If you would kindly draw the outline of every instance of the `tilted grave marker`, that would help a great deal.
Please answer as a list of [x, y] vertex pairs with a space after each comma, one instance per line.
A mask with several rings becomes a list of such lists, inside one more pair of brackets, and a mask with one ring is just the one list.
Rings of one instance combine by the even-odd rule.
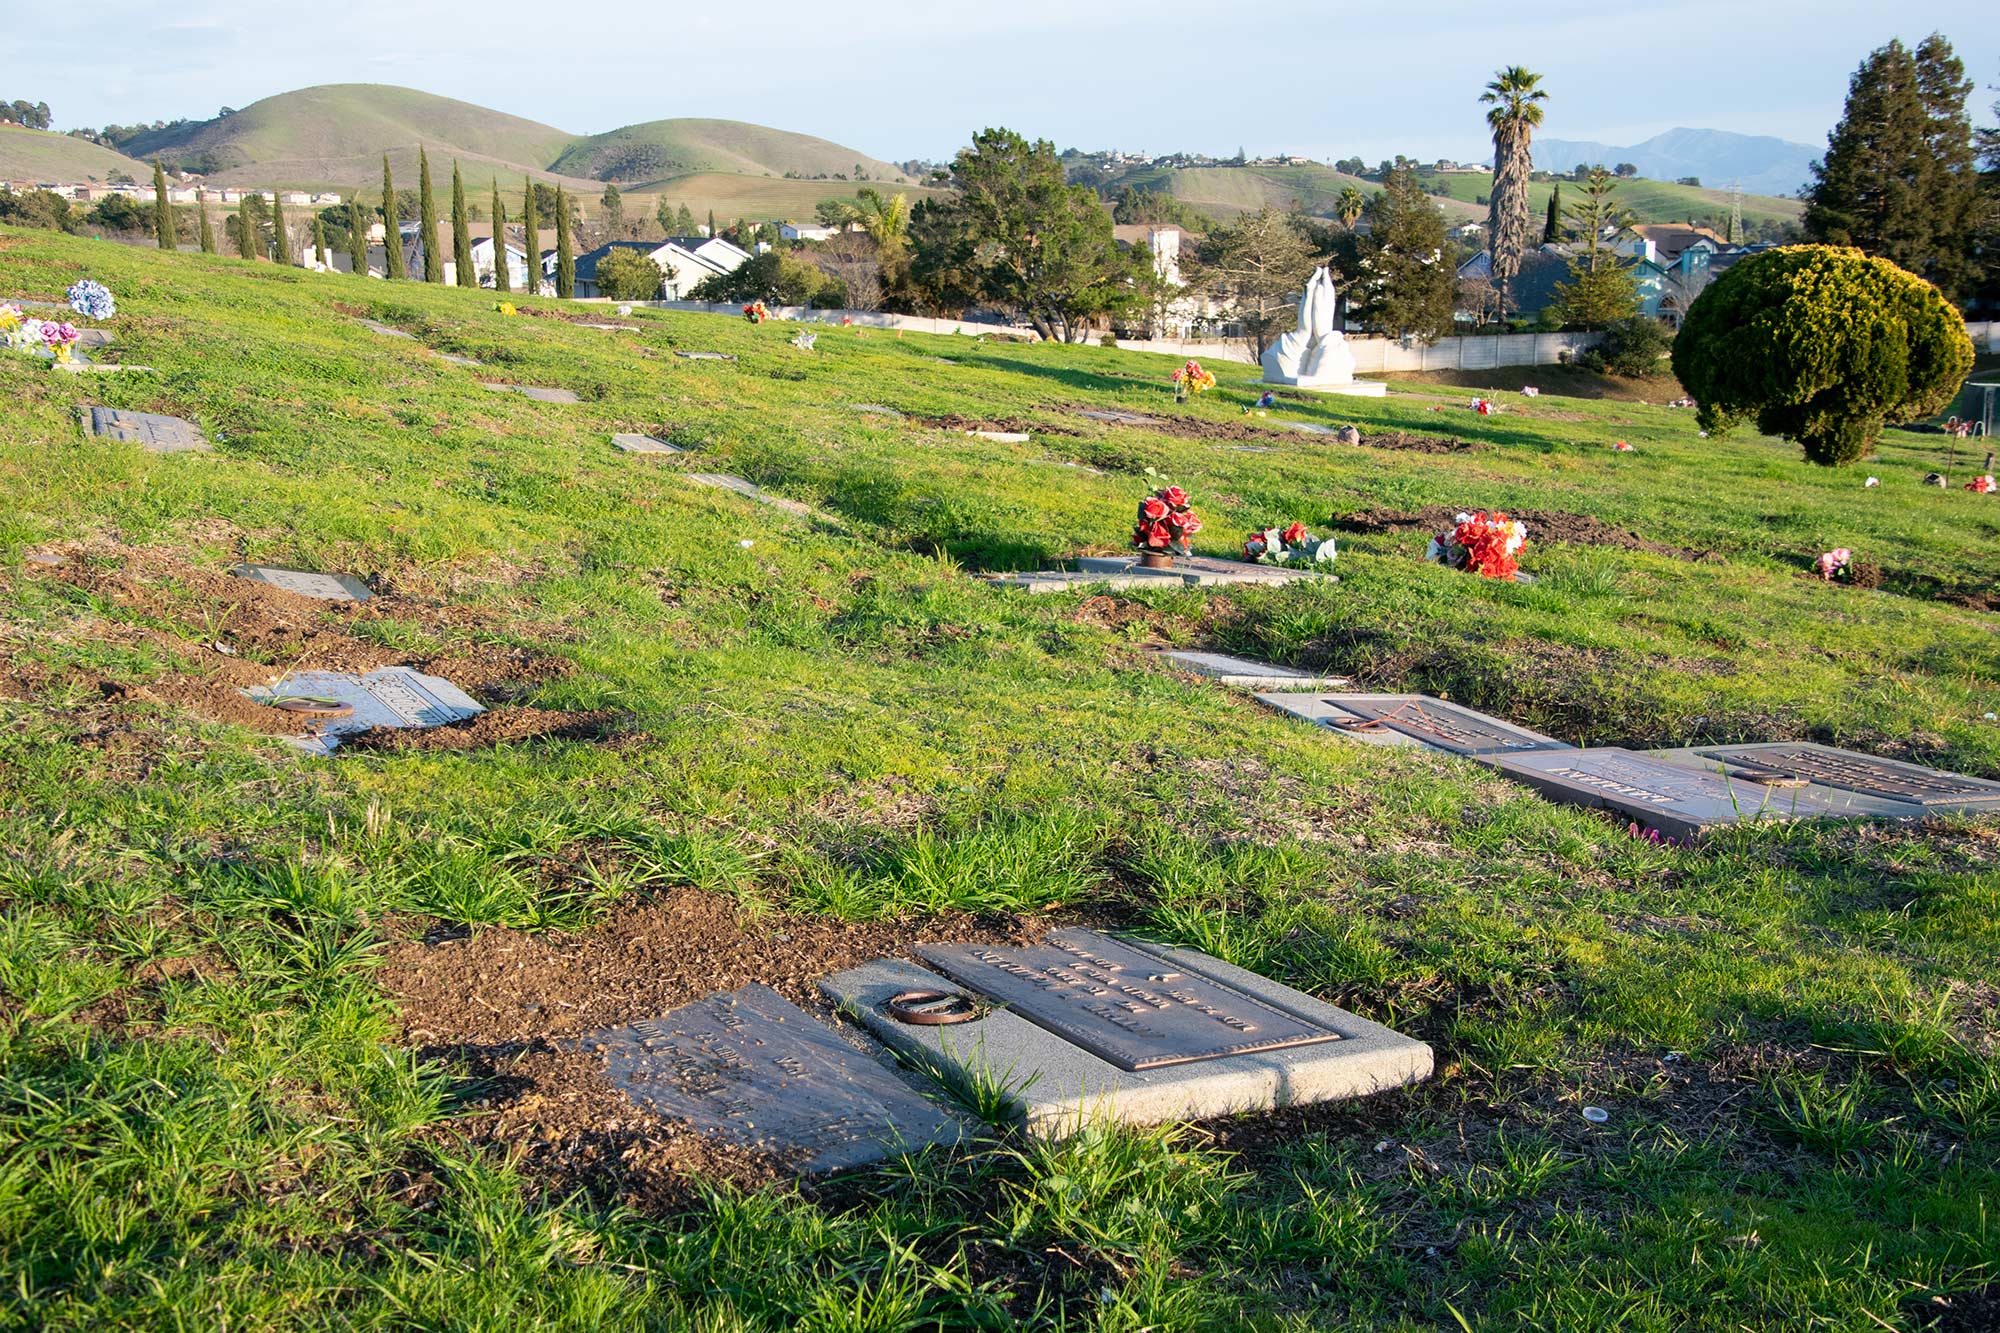
[[[929, 1062], [998, 1084], [1017, 1115], [1039, 1133], [1064, 1133], [1099, 1115], [1138, 1124], [1201, 1117], [1371, 1093], [1421, 1079], [1433, 1066], [1429, 1047], [1265, 978], [1200, 953], [1075, 929], [1056, 931], [1035, 947], [935, 945], [917, 951], [937, 972], [898, 960], [883, 960], [827, 978], [821, 990], [878, 1037]], [[892, 1002], [915, 991], [967, 996], [975, 1001], [966, 1020], [927, 1025], [900, 1018]]]
[[1697, 748], [1700, 755], [1744, 771], [1750, 781], [1800, 777], [1815, 786], [1843, 790], [1877, 800], [1928, 809], [1961, 808], [1965, 809], [2000, 808], [2000, 783], [1803, 741]]
[[177, 417], [94, 406], [80, 409], [85, 430], [93, 435], [137, 444], [148, 452], [163, 454], [209, 450], [210, 443], [193, 424]]
[[1302, 692], [1280, 689], [1257, 694], [1258, 700], [1275, 709], [1356, 739], [1385, 744], [1419, 744], [1463, 756], [1570, 748], [1566, 743], [1458, 704], [1419, 694], [1387, 694]]
[[975, 429], [965, 432], [970, 436], [1001, 443], [1025, 443], [1030, 441], [1031, 437], [1029, 432]]
[[1858, 813], [1849, 802], [1834, 800], [1810, 788], [1775, 788], [1671, 763], [1658, 757], [1613, 747], [1480, 754], [1473, 757], [1553, 799], [1585, 807], [1608, 809], [1673, 838], [1695, 838], [1717, 827], [1743, 823], [1782, 822], [1798, 818], [1851, 817]]
[[491, 391], [516, 393], [536, 401], [551, 403], [573, 404], [582, 401], [575, 393], [566, 389], [493, 382], [481, 382], [481, 386]]
[[472, 368], [480, 367], [484, 364], [476, 359], [440, 351], [432, 352], [438, 359], [457, 366]]
[[1348, 684], [1346, 677], [1318, 675], [1274, 664], [1219, 653], [1190, 650], [1169, 650], [1160, 655], [1172, 666], [1206, 676], [1228, 687], [1253, 690], [1302, 690], [1336, 688]]
[[1125, 426], [1150, 426], [1159, 424], [1156, 418], [1136, 413], [1106, 409], [1080, 409], [1077, 415], [1104, 423]]
[[901, 1151], [960, 1141], [961, 1123], [889, 1069], [768, 987], [751, 984], [631, 1025], [590, 1034], [581, 1040], [584, 1049], [603, 1053], [609, 1077], [638, 1104], [738, 1146], [775, 1155], [807, 1173], [856, 1167]]
[[366, 602], [372, 595], [366, 584], [350, 575], [305, 571], [245, 564], [240, 564], [228, 571], [233, 575], [266, 584], [297, 595], [322, 600], [356, 602]]
[[243, 690], [245, 696], [274, 706], [286, 699], [328, 699], [345, 706], [346, 711], [317, 724], [313, 731], [292, 741], [301, 748], [319, 755], [331, 754], [343, 736], [375, 728], [428, 728], [465, 720], [484, 711], [484, 707], [446, 680], [399, 666], [359, 674], [319, 671], [295, 672], [276, 684]]
[[613, 445], [628, 453], [663, 454], [677, 454], [686, 452], [683, 448], [655, 436], [635, 433], [615, 433], [611, 438]]

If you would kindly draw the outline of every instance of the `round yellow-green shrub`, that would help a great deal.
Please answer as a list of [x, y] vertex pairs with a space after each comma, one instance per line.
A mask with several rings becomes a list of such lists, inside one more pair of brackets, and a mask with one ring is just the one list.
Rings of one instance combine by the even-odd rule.
[[1797, 440], [1809, 461], [1826, 466], [1847, 465], [1871, 454], [1883, 425], [1920, 419], [1942, 410], [1960, 389], [1973, 364], [1973, 349], [1960, 314], [1929, 282], [1854, 249], [1808, 245], [1778, 248], [1740, 260], [1705, 289], [1689, 310], [1671, 355], [1675, 375], [1698, 404], [1700, 426], [1718, 436], [1743, 419], [1754, 419], [1763, 432]]

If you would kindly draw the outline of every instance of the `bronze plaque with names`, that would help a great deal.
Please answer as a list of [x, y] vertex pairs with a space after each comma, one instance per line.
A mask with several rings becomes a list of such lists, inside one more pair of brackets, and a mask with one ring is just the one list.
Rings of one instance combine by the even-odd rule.
[[1780, 742], [1708, 748], [1702, 753], [1716, 760], [1755, 771], [1803, 778], [1817, 785], [1852, 791], [1868, 796], [1926, 807], [1971, 803], [2000, 805], [2000, 783], [1826, 746], [1802, 742]]
[[1349, 726], [1333, 725], [1342, 730], [1385, 728], [1459, 755], [1571, 748], [1556, 739], [1518, 727], [1476, 711], [1434, 698], [1413, 695], [1381, 698], [1332, 697], [1326, 701], [1362, 720]]
[[751, 984], [625, 1027], [589, 1034], [581, 1044], [604, 1055], [608, 1076], [637, 1103], [742, 1147], [769, 1152], [806, 1174], [860, 1165], [899, 1151], [958, 1141], [958, 1121], [902, 1081], [897, 1075], [768, 987]]
[[1340, 1039], [1338, 1033], [1215, 980], [1181, 968], [1139, 947], [1094, 931], [1075, 929], [1052, 932], [1037, 946], [936, 945], [919, 947], [919, 956], [961, 984], [1009, 1007], [1014, 1013], [1125, 1070], [1134, 1071]]

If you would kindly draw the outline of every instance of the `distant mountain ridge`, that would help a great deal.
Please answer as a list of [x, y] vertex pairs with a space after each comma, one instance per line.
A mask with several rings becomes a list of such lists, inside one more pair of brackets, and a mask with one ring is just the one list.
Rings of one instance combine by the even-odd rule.
[[1725, 188], [1734, 181], [1749, 193], [1790, 197], [1811, 181], [1810, 165], [1824, 150], [1776, 138], [1709, 129], [1674, 128], [1635, 145], [1619, 147], [1598, 142], [1536, 137], [1531, 145], [1536, 167], [1542, 170], [1567, 171], [1579, 163], [1612, 165], [1631, 162], [1645, 178], [1668, 181], [1696, 176], [1706, 188]]

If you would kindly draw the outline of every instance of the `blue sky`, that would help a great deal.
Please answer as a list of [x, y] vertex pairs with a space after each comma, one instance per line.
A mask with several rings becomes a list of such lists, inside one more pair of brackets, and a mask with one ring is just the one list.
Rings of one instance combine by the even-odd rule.
[[1822, 143], [1858, 61], [1887, 39], [1944, 31], [1979, 82], [1978, 111], [1988, 117], [2000, 79], [2000, 5], [1992, 1], [1662, 0], [1646, 5], [1584, 7], [1479, 3], [1155, 3], [1113, 7], [1047, 0], [972, 5], [945, 0], [769, 0], [754, 7], [679, 4], [576, 7], [505, 0], [439, 5], [420, 0], [355, 0], [323, 5], [247, 5], [238, 0], [94, 0], [86, 4], [11, 3], [0, 32], [1, 93], [51, 103], [59, 127], [214, 114], [217, 108], [320, 82], [392, 82], [481, 103], [583, 134], [665, 116], [726, 116], [821, 135], [882, 158], [947, 157], [977, 127], [999, 123], [1066, 146], [1346, 156], [1479, 156], [1485, 143], [1475, 94], [1498, 64], [1521, 62], [1542, 73], [1551, 94], [1544, 134], [1625, 145], [1680, 124]]

